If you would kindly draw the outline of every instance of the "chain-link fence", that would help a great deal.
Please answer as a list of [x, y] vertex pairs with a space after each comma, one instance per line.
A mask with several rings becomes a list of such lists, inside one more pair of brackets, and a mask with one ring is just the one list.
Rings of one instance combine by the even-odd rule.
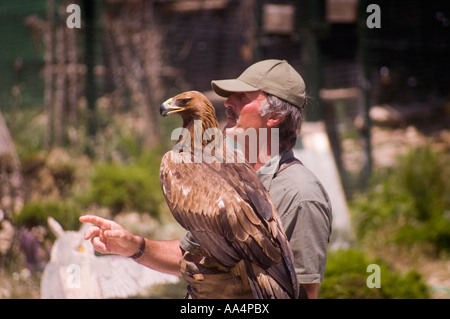
[[[7, 1], [0, 2], [0, 110], [10, 113], [22, 108], [39, 108], [54, 118], [46, 139], [48, 145], [70, 142], [66, 129], [83, 123], [80, 109], [94, 110], [100, 98], [105, 99], [113, 112], [135, 110], [148, 118], [148, 136], [155, 137], [147, 144], [154, 145], [160, 138], [159, 117], [154, 114], [155, 108], [164, 98], [187, 89], [209, 91], [211, 80], [235, 77], [256, 60], [267, 58], [286, 59], [304, 76], [311, 102], [305, 111], [308, 120], [324, 119], [336, 160], [348, 196], [360, 185], [360, 177], [370, 155], [366, 143], [370, 141], [364, 116], [371, 104], [394, 103], [425, 102], [448, 97], [450, 78], [449, 52], [450, 18], [449, 4], [442, 1], [413, 2], [409, 1], [378, 2], [381, 10], [381, 29], [368, 29], [364, 24], [370, 14], [366, 11], [369, 1], [347, 0], [312, 1], [222, 0], [175, 1], [162, 0], [96, 1], [37, 0]], [[81, 6], [82, 29], [68, 29], [64, 22], [68, 15], [65, 9], [72, 2]], [[92, 129], [95, 134], [95, 116], [88, 116]], [[217, 106], [219, 118], [223, 119], [220, 102]], [[369, 79], [370, 86], [363, 84]]]

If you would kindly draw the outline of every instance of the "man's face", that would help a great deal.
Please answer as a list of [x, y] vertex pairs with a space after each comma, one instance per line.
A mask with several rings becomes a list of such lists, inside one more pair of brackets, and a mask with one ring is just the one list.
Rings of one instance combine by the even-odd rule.
[[249, 128], [253, 128], [257, 129], [267, 127], [267, 116], [262, 117], [259, 112], [261, 103], [267, 98], [261, 90], [256, 92], [251, 92], [235, 93], [229, 96], [225, 103], [227, 118], [227, 122], [225, 129], [234, 127], [243, 129], [244, 131]]

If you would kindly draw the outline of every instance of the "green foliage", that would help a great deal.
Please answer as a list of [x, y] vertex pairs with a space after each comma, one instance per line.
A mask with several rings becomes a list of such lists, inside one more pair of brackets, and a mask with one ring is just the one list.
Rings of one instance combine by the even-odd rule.
[[[429, 298], [429, 294], [426, 286], [417, 272], [411, 271], [403, 275], [399, 272], [394, 270], [382, 260], [371, 260], [363, 253], [354, 249], [332, 251], [329, 252], [327, 265], [324, 282], [319, 287], [319, 297], [325, 299], [382, 299], [405, 298], [411, 299], [420, 298]], [[372, 264], [377, 264], [380, 268], [380, 276], [381, 288], [369, 288], [366, 283], [367, 279], [372, 273], [371, 271], [367, 272], [367, 267]]]
[[60, 223], [65, 230], [78, 230], [80, 224], [78, 219], [82, 214], [81, 210], [74, 204], [64, 202], [50, 201], [40, 201], [38, 202], [30, 202], [25, 204], [23, 208], [19, 213], [14, 215], [14, 223], [17, 225], [24, 226], [30, 228], [40, 225], [46, 226], [48, 217], [52, 217]]
[[159, 207], [163, 199], [160, 187], [159, 176], [160, 159], [155, 155], [146, 154], [139, 159], [136, 164], [108, 163], [98, 164], [92, 177], [92, 187], [87, 199], [87, 203], [96, 203], [110, 209], [113, 215], [125, 210], [133, 210], [139, 212], [146, 212], [154, 217], [158, 217], [160, 213]]
[[448, 173], [446, 167], [446, 163], [442, 162], [442, 154], [432, 151], [430, 147], [426, 147], [413, 150], [403, 157], [399, 166], [399, 181], [400, 185], [411, 198], [413, 206], [411, 213], [412, 217], [420, 221], [426, 221], [431, 219], [432, 217], [440, 215], [449, 203], [447, 197], [447, 203], [445, 197], [447, 196], [446, 191], [450, 190], [449, 185], [446, 185], [445, 174]]
[[6, 121], [12, 137], [13, 137], [16, 150], [20, 158], [22, 159], [37, 153], [44, 149], [46, 132], [46, 119], [39, 109], [29, 108], [31, 109], [24, 109], [19, 112], [13, 113], [11, 112], [3, 114]]
[[393, 241], [410, 244], [419, 242], [432, 244], [437, 251], [450, 251], [450, 172], [448, 167], [449, 155], [442, 152], [433, 151], [430, 147], [411, 149], [407, 154], [399, 158], [397, 166], [381, 173], [373, 178], [371, 187], [368, 192], [357, 197], [351, 204], [356, 232], [359, 239], [369, 238], [384, 231], [389, 230], [389, 238]]

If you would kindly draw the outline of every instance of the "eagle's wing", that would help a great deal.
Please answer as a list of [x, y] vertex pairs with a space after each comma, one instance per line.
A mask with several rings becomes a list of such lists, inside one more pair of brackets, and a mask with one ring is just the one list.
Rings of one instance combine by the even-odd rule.
[[[186, 163], [191, 154], [177, 153], [170, 151], [162, 158], [160, 175], [162, 188], [169, 207], [175, 218], [185, 229], [189, 230], [202, 247], [225, 266], [233, 267], [242, 259], [248, 260], [265, 270], [292, 296], [296, 296], [298, 288], [293, 263], [293, 257], [274, 206], [266, 190], [253, 170], [248, 164], [222, 163]], [[246, 268], [251, 280], [253, 269]]]

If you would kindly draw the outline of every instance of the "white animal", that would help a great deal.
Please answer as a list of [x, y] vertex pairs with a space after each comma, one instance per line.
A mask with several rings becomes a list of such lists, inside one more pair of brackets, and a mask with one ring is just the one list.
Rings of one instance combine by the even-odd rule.
[[50, 261], [45, 268], [41, 280], [41, 299], [67, 299], [116, 298], [125, 298], [143, 293], [154, 284], [175, 283], [179, 281], [179, 277], [162, 273], [141, 265], [127, 257], [110, 255], [106, 256], [96, 256], [91, 242], [84, 240], [84, 232], [89, 225], [85, 225], [78, 231], [64, 231], [62, 227], [57, 221], [50, 217], [48, 221], [49, 227], [57, 238], [52, 248]]

